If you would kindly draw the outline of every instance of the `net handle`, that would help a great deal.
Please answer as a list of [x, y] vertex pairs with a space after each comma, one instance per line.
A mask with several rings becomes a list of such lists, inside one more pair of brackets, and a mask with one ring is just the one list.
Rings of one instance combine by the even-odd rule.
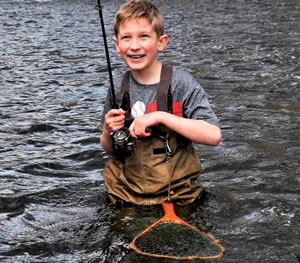
[[164, 216], [158, 221], [163, 222], [170, 222], [183, 224], [188, 226], [194, 228], [194, 227], [190, 225], [186, 222], [177, 216], [174, 209], [174, 204], [170, 202], [163, 202], [162, 205], [164, 212]]

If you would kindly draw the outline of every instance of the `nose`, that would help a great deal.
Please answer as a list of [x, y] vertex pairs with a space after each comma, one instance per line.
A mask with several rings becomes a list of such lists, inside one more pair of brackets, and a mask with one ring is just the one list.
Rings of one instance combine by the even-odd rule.
[[130, 48], [133, 50], [136, 50], [140, 48], [140, 43], [138, 38], [133, 38], [131, 44]]

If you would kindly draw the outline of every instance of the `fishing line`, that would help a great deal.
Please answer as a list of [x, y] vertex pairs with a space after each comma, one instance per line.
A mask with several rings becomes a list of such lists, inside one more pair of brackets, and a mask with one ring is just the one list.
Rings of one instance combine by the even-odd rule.
[[95, 8], [99, 11], [99, 15], [100, 19], [102, 32], [104, 44], [105, 51], [108, 69], [109, 76], [110, 82], [110, 90], [112, 98], [113, 108], [117, 109], [118, 107], [116, 102], [116, 98], [115, 93], [113, 79], [111, 66], [108, 47], [106, 36], [105, 28], [104, 24], [104, 20], [102, 11], [103, 7], [100, 0], [97, 0], [97, 4]]

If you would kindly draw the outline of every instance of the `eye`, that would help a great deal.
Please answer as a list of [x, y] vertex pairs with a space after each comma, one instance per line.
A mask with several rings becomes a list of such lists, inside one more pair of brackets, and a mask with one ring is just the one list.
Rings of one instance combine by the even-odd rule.
[[142, 33], [141, 38], [148, 38], [150, 36], [147, 34], [143, 34]]
[[121, 40], [125, 40], [131, 38], [127, 35], [125, 35], [121, 37]]

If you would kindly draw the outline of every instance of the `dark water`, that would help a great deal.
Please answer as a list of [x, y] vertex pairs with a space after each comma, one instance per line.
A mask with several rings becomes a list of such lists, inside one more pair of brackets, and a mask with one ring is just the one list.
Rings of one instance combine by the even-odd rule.
[[[94, 7], [97, 1], [83, 0], [46, 1], [20, 0], [0, 0], [0, 9], [0, 198], [0, 262], [170, 262], [138, 256], [128, 246], [134, 235], [163, 215], [160, 207], [140, 207], [114, 208], [107, 203], [101, 173], [108, 157], [98, 143], [100, 134], [98, 128], [108, 82], [98, 14]], [[167, 31], [170, 37], [170, 43], [160, 60], [185, 67], [202, 83], [223, 126], [223, 141], [217, 148], [198, 146], [205, 173], [198, 179], [204, 186], [206, 193], [201, 203], [176, 211], [184, 220], [216, 236], [227, 250], [223, 258], [215, 262], [246, 263], [277, 262], [300, 263], [300, 179], [299, 175], [300, 145], [299, 135], [300, 43], [300, 2], [296, 0], [235, 0], [206, 0], [200, 1], [159, 0], [154, 1], [165, 15]], [[122, 1], [106, 1], [104, 11], [114, 75], [124, 73], [124, 68], [114, 50], [111, 39], [113, 15]]]

